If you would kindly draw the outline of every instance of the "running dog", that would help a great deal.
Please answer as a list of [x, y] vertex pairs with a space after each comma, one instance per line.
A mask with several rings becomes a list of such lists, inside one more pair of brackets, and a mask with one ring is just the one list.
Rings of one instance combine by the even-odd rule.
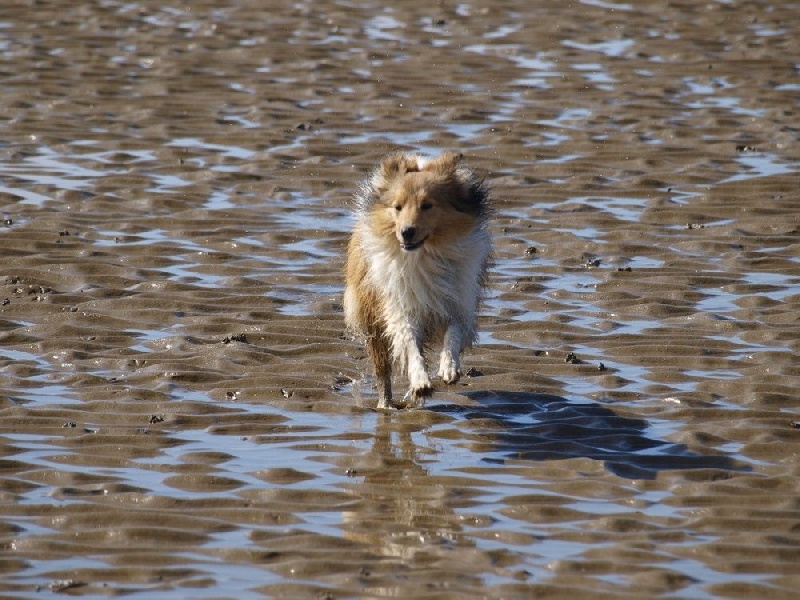
[[[492, 253], [492, 243], [489, 231], [490, 199], [488, 186], [462, 163], [462, 154], [446, 152], [432, 159], [415, 154], [398, 153], [387, 156], [363, 183], [355, 196], [355, 225], [348, 245], [345, 272], [344, 312], [347, 328], [364, 341], [377, 376], [378, 409], [418, 407], [434, 392], [423, 355], [425, 348], [435, 343], [442, 343], [438, 375], [446, 384], [456, 383], [461, 375], [460, 358], [462, 351], [476, 341], [477, 312]], [[407, 374], [409, 388], [402, 402], [392, 402], [391, 379], [393, 362]]]

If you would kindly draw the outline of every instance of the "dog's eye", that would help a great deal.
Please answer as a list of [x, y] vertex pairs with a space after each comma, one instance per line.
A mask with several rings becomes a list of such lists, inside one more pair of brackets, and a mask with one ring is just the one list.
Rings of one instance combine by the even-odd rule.
[[400, 212], [402, 209], [402, 205], [398, 204], [394, 206], [394, 209], [398, 212]]
[[429, 202], [428, 202], [421, 204], [421, 209], [424, 211], [431, 209], [433, 205]]

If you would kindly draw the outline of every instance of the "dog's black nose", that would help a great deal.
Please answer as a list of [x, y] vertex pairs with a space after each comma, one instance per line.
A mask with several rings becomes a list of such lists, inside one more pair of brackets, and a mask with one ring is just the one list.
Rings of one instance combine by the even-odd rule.
[[416, 233], [416, 228], [412, 226], [406, 226], [401, 231], [401, 235], [404, 241], [408, 242], [413, 240]]

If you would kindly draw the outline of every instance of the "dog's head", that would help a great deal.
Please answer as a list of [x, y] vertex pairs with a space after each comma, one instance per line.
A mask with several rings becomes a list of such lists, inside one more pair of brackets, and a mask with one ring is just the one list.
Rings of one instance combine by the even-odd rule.
[[446, 152], [434, 159], [426, 160], [414, 155], [402, 154], [390, 155], [382, 161], [379, 171], [378, 197], [374, 207], [375, 224], [386, 237], [393, 236], [401, 249], [407, 252], [413, 252], [424, 247], [445, 244], [467, 233], [474, 227], [475, 221], [481, 214], [483, 197], [476, 197], [476, 189], [483, 189], [467, 169], [458, 167], [462, 156], [454, 152]]

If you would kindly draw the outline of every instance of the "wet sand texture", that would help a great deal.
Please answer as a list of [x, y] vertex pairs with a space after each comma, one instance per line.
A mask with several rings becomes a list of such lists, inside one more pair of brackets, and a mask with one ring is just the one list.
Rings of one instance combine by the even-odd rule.
[[[0, 9], [0, 586], [3, 597], [157, 595], [161, 598], [479, 598], [792, 598], [800, 584], [800, 358], [800, 116], [800, 22], [793, 2], [340, 2], [41, 2], [5, 2]], [[400, 149], [431, 153], [456, 149], [494, 186], [497, 262], [482, 315], [480, 345], [464, 357], [466, 375], [456, 386], [441, 386], [424, 410], [378, 414], [364, 350], [345, 336], [340, 304], [342, 252], [351, 222], [347, 202], [356, 185], [384, 153]]]

